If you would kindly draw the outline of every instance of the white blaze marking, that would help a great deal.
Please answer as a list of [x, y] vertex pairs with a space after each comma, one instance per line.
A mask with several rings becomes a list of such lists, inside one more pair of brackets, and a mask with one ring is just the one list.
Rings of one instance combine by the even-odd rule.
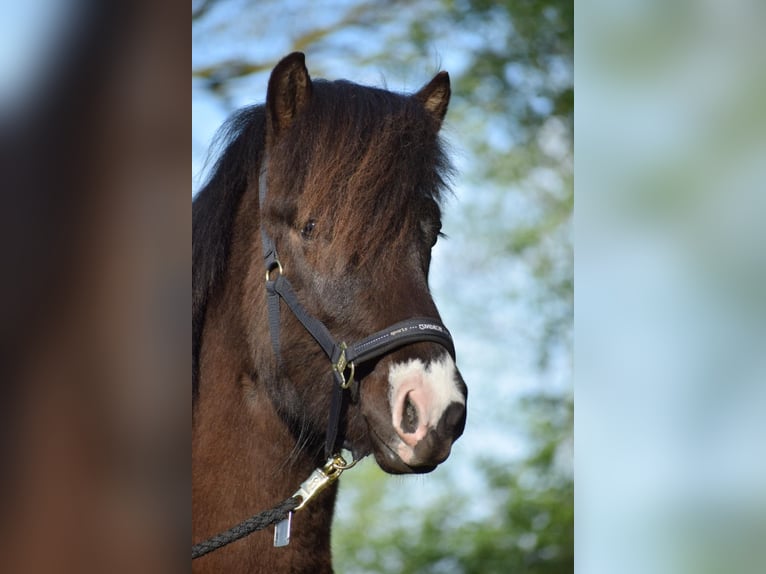
[[428, 429], [434, 429], [449, 405], [454, 402], [465, 405], [465, 398], [459, 389], [456, 366], [451, 356], [445, 353], [439, 360], [432, 361], [426, 366], [421, 359], [412, 359], [404, 363], [393, 363], [389, 371], [389, 398], [392, 409], [393, 428], [400, 428], [403, 413], [404, 397], [411, 392], [418, 409], [418, 432], [408, 435], [407, 442], [412, 446], [424, 436]]

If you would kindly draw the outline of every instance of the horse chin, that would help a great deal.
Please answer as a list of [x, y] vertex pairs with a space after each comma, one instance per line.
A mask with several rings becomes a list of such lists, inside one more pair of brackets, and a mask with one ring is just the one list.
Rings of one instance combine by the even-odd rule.
[[404, 462], [387, 440], [381, 438], [371, 427], [370, 432], [373, 447], [372, 453], [379, 467], [384, 471], [390, 474], [423, 474], [432, 472], [438, 465], [425, 465], [411, 466]]

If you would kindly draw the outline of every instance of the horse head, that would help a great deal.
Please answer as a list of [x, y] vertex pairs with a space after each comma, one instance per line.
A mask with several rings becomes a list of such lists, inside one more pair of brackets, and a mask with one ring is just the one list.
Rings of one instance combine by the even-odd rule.
[[[414, 95], [407, 96], [341, 81], [312, 81], [301, 53], [284, 58], [272, 72], [267, 91], [265, 147], [258, 180], [260, 199], [257, 217], [263, 232], [278, 252], [280, 268], [304, 309], [325, 326], [337, 341], [357, 341], [409, 318], [421, 317], [420, 329], [441, 321], [427, 284], [432, 249], [441, 233], [440, 203], [450, 167], [438, 135], [450, 98], [450, 79], [444, 71]], [[342, 446], [353, 452], [355, 459], [372, 453], [382, 469], [393, 474], [430, 472], [449, 455], [452, 444], [464, 432], [467, 390], [448, 345], [423, 339], [397, 348], [355, 367], [352, 392], [343, 405], [340, 434]], [[265, 306], [244, 305], [253, 314], [250, 347], [256, 370], [264, 374], [271, 399], [300, 444], [318, 452], [331, 408], [331, 388], [336, 384], [325, 353], [292, 312], [279, 313], [278, 354], [267, 342], [270, 338]], [[261, 246], [253, 246], [251, 266], [256, 270], [262, 263]], [[260, 299], [257, 293], [245, 291], [248, 301]]]

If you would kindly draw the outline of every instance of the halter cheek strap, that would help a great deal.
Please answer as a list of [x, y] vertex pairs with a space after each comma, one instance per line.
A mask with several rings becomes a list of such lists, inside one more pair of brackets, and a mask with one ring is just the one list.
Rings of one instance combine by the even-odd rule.
[[[455, 360], [454, 343], [449, 332], [440, 321], [434, 318], [418, 317], [401, 321], [350, 345], [343, 342], [338, 343], [323, 323], [307, 311], [300, 302], [289, 281], [285, 276], [273, 241], [264, 228], [261, 213], [261, 232], [266, 272], [267, 303], [271, 341], [276, 358], [280, 361], [280, 300], [282, 300], [316, 341], [330, 360], [335, 381], [325, 442], [325, 453], [328, 458], [335, 454], [344, 393], [353, 383], [355, 366], [379, 357], [408, 344], [425, 341], [441, 344]], [[261, 171], [259, 183], [260, 210], [264, 207], [266, 193], [266, 168]]]

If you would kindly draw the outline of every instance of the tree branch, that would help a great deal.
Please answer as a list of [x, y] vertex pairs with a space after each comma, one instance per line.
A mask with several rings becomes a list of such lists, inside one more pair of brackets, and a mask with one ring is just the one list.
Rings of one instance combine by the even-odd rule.
[[193, 8], [192, 13], [192, 22], [196, 21], [202, 18], [218, 0], [200, 0], [196, 8]]

